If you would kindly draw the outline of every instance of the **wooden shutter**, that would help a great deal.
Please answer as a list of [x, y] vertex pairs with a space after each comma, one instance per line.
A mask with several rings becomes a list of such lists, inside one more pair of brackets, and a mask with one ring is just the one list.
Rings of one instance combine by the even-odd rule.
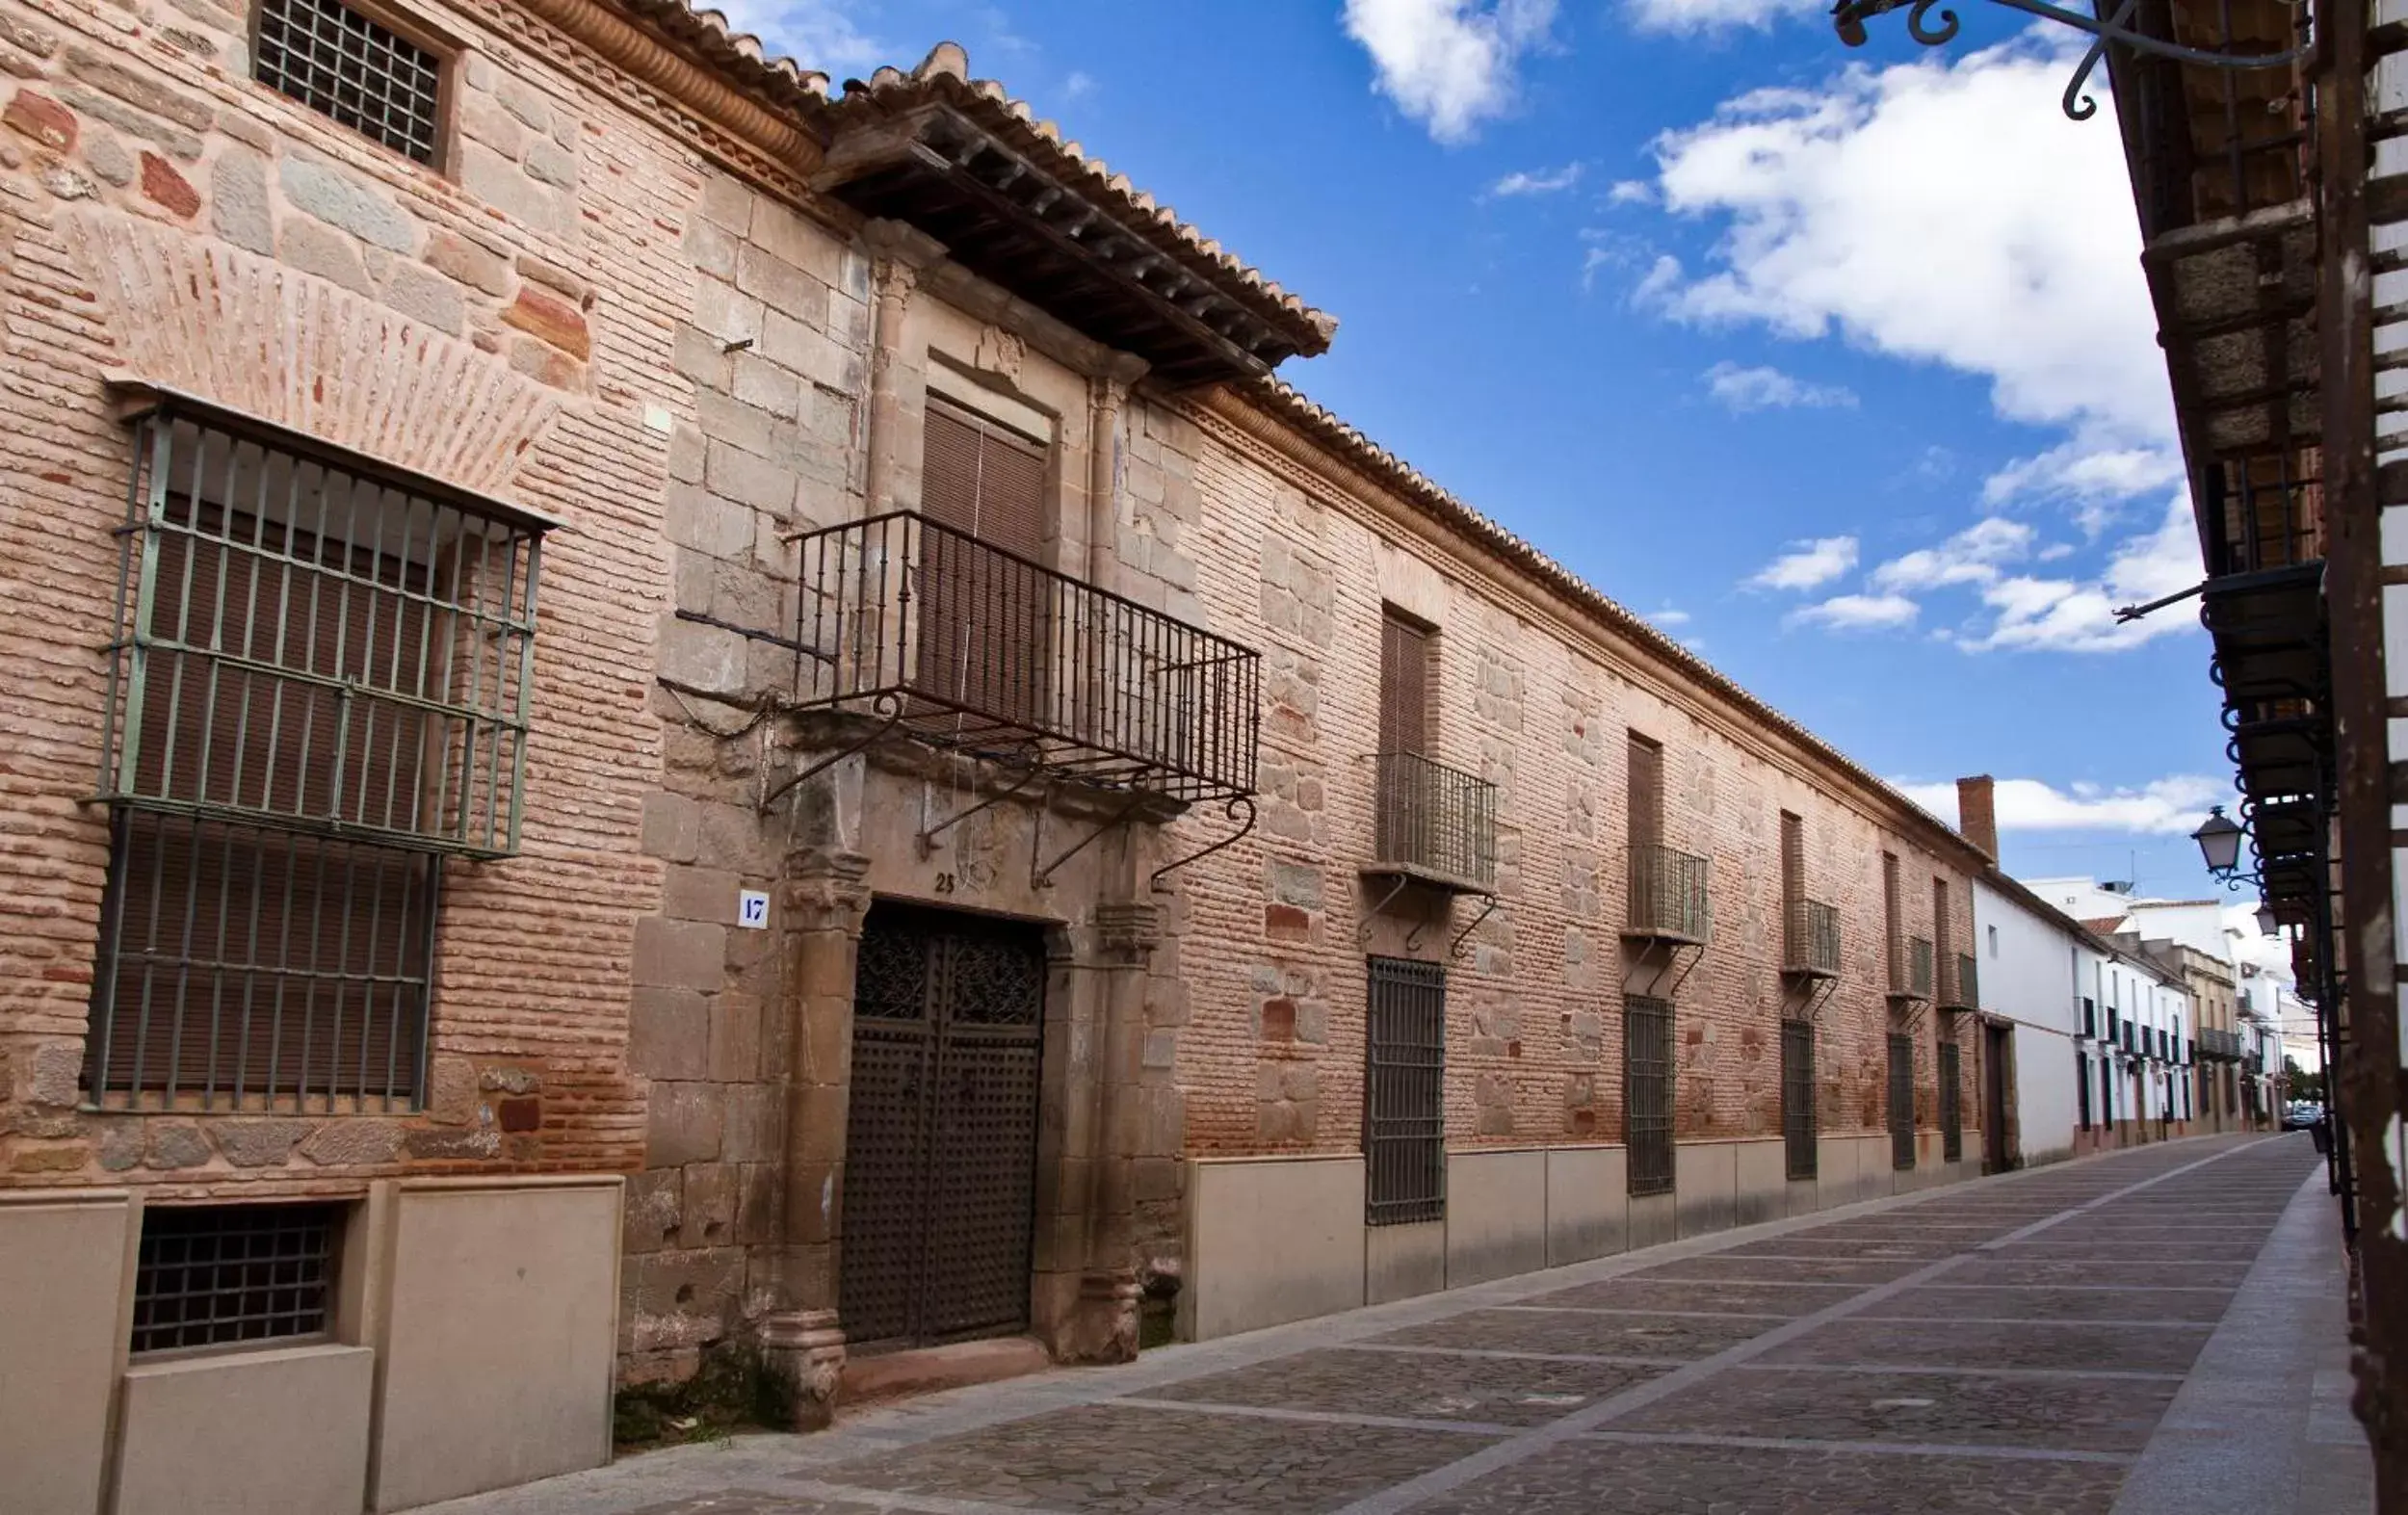
[[1950, 901], [1946, 880], [1935, 877], [1932, 884], [1932, 935], [1934, 951], [1945, 966], [1947, 972], [1953, 975], [1956, 966], [1949, 956], [1950, 949]]
[[990, 545], [1033, 560], [1041, 556], [1046, 540], [1046, 447], [933, 397], [928, 401], [924, 448], [922, 511], [929, 517]]
[[1904, 972], [1902, 962], [1904, 930], [1902, 922], [1898, 859], [1886, 851], [1882, 856], [1884, 926], [1890, 987], [1897, 988], [1904, 986]]
[[1781, 884], [1785, 918], [1796, 908], [1805, 896], [1803, 835], [1801, 817], [1785, 811], [1781, 813]]
[[1045, 448], [931, 397], [927, 405], [921, 510], [930, 521], [1013, 557], [989, 553], [940, 531], [925, 534], [920, 556], [920, 648], [916, 683], [919, 692], [956, 712], [940, 719], [961, 734], [1045, 725], [1055, 686], [1049, 670], [1054, 582], [1037, 563], [1045, 542], [1047, 454]]
[[1386, 613], [1382, 624], [1380, 709], [1380, 751], [1426, 756], [1428, 742], [1427, 716], [1430, 633], [1393, 613]]
[[1661, 845], [1662, 832], [1663, 783], [1662, 747], [1657, 743], [1633, 733], [1628, 739], [1629, 797], [1628, 800], [1630, 842], [1633, 847]]
[[975, 423], [931, 399], [928, 406], [925, 430], [921, 509], [923, 513], [941, 524], [976, 535], [978, 527], [981, 435]]

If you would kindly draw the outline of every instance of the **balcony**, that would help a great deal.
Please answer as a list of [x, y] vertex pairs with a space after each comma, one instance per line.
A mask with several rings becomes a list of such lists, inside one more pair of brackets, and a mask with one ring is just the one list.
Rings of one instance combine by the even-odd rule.
[[1971, 953], [1953, 953], [1947, 960], [1951, 962], [1951, 970], [1943, 976], [1939, 1004], [1942, 1009], [1953, 1011], [1976, 1011], [1980, 1006], [1976, 958]]
[[2237, 1032], [2212, 1028], [2201, 1028], [2198, 1032], [2196, 1044], [2196, 1057], [2207, 1060], [2237, 1061], [2241, 1054], [2241, 1038]]
[[1840, 917], [1836, 906], [1810, 899], [1791, 900], [1786, 910], [1784, 948], [1784, 973], [1806, 980], [1836, 979], [1840, 974], [1841, 947]]
[[1098, 787], [1187, 802], [1250, 795], [1256, 786], [1260, 658], [1255, 650], [987, 544], [913, 511], [898, 511], [808, 534], [801, 538], [796, 707], [877, 718], [924, 742]]
[[1704, 944], [1712, 934], [1709, 888], [1709, 860], [1654, 844], [1634, 844], [1629, 850], [1629, 914], [1622, 933], [1626, 938], [1682, 946]]
[[1889, 954], [1889, 997], [1896, 1000], [1927, 1001], [1933, 996], [1934, 948], [1930, 939], [1919, 937], [1892, 938]]
[[1494, 895], [1497, 870], [1496, 788], [1492, 783], [1415, 754], [1396, 752], [1376, 756], [1374, 862], [1365, 872], [1405, 878], [1453, 892]]

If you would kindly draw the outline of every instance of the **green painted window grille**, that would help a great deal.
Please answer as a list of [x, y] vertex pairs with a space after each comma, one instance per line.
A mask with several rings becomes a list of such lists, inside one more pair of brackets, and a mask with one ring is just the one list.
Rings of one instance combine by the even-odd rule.
[[1818, 1121], [1816, 1105], [1815, 1027], [1810, 1020], [1791, 1019], [1781, 1022], [1781, 1076], [1787, 1176], [1791, 1179], [1814, 1179], [1819, 1173]]
[[1673, 1143], [1674, 1138], [1673, 1006], [1669, 1001], [1647, 996], [1626, 995], [1624, 1026], [1624, 1081], [1629, 1194], [1648, 1195], [1672, 1191], [1675, 1181]]
[[505, 857], [518, 848], [540, 544], [549, 521], [180, 397], [161, 396], [135, 424], [99, 797], [112, 807], [111, 862], [93, 991], [87, 1092], [97, 1104], [156, 1109], [408, 1109], [422, 1089], [427, 1006], [442, 859]]

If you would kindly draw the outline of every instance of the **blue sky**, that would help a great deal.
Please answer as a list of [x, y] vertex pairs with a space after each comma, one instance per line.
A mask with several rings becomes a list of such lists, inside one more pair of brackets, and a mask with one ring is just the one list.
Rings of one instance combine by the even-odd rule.
[[1862, 51], [1841, 46], [1815, 0], [1217, 0], [1209, 6], [1075, 0], [745, 0], [732, 18], [838, 82], [886, 62], [908, 67], [941, 38], [1164, 202], [1342, 323], [1332, 353], [1285, 366], [1284, 376], [1875, 771], [1912, 787], [1996, 773], [2012, 871], [2132, 877], [2158, 893], [2208, 893], [2187, 830], [2230, 791], [2205, 640], [2187, 604], [2118, 631], [2108, 608], [2189, 586], [2199, 572], [2109, 98], [2086, 124], [2064, 120], [2057, 100], [2077, 55], [2069, 41], [1975, 13], [1950, 46], [1924, 50], [1888, 15]]

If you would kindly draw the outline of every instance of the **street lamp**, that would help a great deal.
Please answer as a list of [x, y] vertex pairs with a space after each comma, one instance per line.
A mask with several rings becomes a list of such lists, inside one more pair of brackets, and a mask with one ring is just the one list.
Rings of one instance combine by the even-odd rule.
[[2275, 936], [2280, 928], [2280, 923], [2270, 903], [2262, 903], [2255, 915], [2263, 936]]
[[[2111, 12], [2102, 3], [2096, 15], [2038, 0], [1992, 0], [2001, 7], [2063, 25], [2090, 36], [2094, 39], [2063, 92], [2062, 107], [2067, 117], [2080, 121], [2096, 114], [2096, 104], [2081, 91], [2111, 42], [2135, 51], [2186, 64], [2231, 70], [2284, 68], [2312, 53], [2313, 43], [2279, 52], [2229, 53], [2185, 45], [2137, 31], [2131, 24], [2138, 0], [2116, 0]], [[1909, 11], [1905, 28], [1915, 40], [1926, 46], [1947, 43], [1961, 30], [1958, 15], [1944, 0], [1837, 0], [1831, 13], [1837, 35], [1845, 45], [1858, 48], [1868, 42], [1867, 20], [1899, 9]], [[1937, 25], [1927, 18], [1937, 10]]]
[[2191, 835], [2199, 845], [2208, 870], [2221, 879], [2231, 880], [2238, 868], [2240, 844], [2245, 833], [2242, 827], [2227, 817], [2221, 805], [2212, 806], [2211, 816]]

